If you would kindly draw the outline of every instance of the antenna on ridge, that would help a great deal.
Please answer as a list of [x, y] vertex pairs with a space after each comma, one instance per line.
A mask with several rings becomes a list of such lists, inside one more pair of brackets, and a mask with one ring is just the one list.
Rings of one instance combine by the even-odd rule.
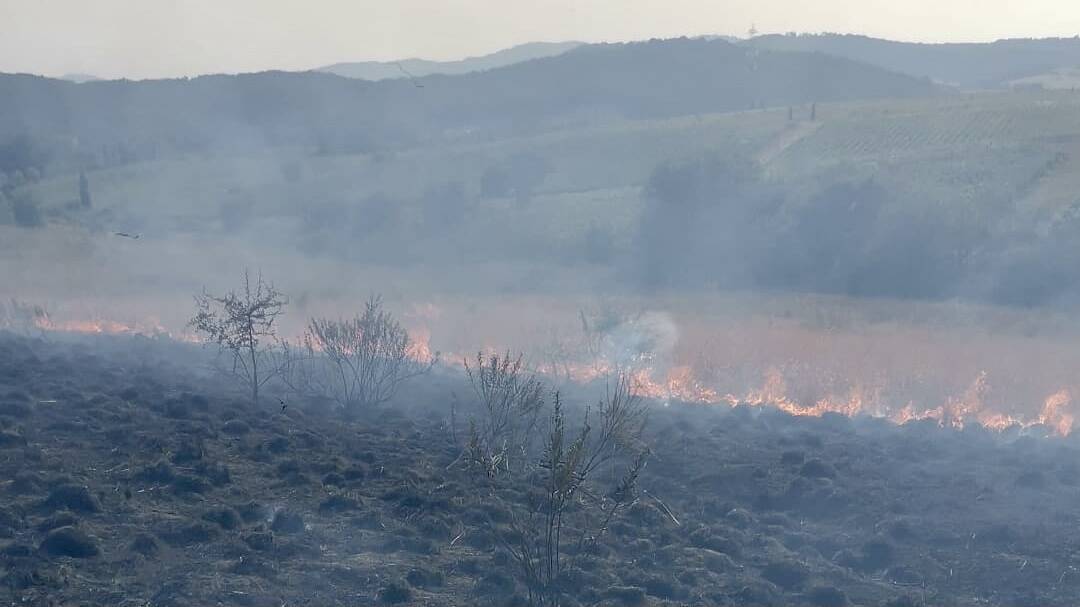
[[756, 24], [752, 24], [749, 30], [748, 31], [749, 38], [753, 38], [759, 33], [756, 27]]

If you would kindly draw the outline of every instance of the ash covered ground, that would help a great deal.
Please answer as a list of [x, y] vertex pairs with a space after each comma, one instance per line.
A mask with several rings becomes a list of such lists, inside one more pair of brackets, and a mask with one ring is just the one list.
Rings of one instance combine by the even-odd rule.
[[[533, 479], [525, 474], [499, 486], [499, 500], [487, 500], [492, 485], [459, 465], [465, 420], [471, 415], [464, 378], [447, 370], [420, 378], [392, 402], [348, 420], [309, 401], [269, 398], [256, 408], [236, 386], [212, 374], [197, 347], [137, 337], [46, 338], [0, 335], [0, 593], [12, 605], [523, 605], [528, 593], [496, 533], [526, 509]], [[1080, 451], [1076, 440], [1039, 427], [992, 432], [972, 423], [959, 431], [930, 420], [897, 426], [883, 420], [839, 416], [795, 417], [774, 409], [674, 404], [652, 407], [644, 438], [651, 452], [634, 502], [565, 576], [567, 605], [1072, 605], [1080, 589]], [[591, 399], [585, 387], [565, 394], [568, 410]]]

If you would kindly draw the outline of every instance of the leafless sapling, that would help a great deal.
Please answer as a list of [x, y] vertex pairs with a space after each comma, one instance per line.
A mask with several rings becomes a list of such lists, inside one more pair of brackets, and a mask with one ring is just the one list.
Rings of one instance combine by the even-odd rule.
[[277, 341], [276, 322], [287, 304], [287, 299], [272, 284], [265, 281], [260, 273], [254, 283], [250, 280], [249, 271], [245, 269], [242, 287], [239, 291], [231, 291], [221, 296], [212, 295], [205, 291], [195, 296], [197, 310], [189, 325], [206, 338], [208, 342], [217, 344], [221, 352], [229, 356], [229, 372], [250, 389], [252, 401], [258, 407], [260, 388], [278, 374], [280, 369], [275, 356]]
[[480, 404], [480, 420], [473, 427], [470, 438], [491, 454], [491, 458], [499, 462], [504, 470], [509, 471], [519, 468], [526, 462], [530, 454], [533, 435], [545, 405], [544, 386], [540, 380], [525, 370], [522, 355], [514, 356], [509, 351], [503, 355], [493, 354], [488, 356], [478, 353], [473, 363], [465, 361], [466, 372]]
[[[593, 427], [588, 410], [580, 427], [575, 431], [568, 430], [565, 412], [559, 398], [555, 398], [539, 467], [541, 486], [523, 513], [511, 507], [512, 519], [510, 532], [497, 533], [498, 540], [508, 552], [529, 592], [530, 604], [538, 606], [557, 606], [563, 603], [566, 586], [564, 573], [589, 555], [614, 521], [637, 501], [637, 481], [649, 455], [641, 440], [646, 414], [645, 406], [633, 393], [628, 379], [620, 376], [596, 409], [597, 425]], [[623, 469], [606, 491], [601, 489], [598, 477], [603, 469], [616, 466]]]

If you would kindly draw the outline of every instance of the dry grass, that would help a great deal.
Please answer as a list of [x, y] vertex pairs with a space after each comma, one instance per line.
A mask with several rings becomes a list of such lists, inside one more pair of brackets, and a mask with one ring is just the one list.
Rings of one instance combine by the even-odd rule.
[[[986, 405], [1003, 412], [1035, 412], [1049, 394], [1074, 387], [1080, 352], [1072, 346], [1079, 332], [1068, 310], [1032, 311], [953, 303], [928, 303], [789, 295], [693, 295], [596, 298], [584, 284], [589, 277], [567, 270], [567, 277], [550, 279], [561, 286], [551, 295], [493, 293], [501, 284], [483, 289], [422, 271], [346, 265], [324, 260], [303, 260], [287, 250], [237, 257], [236, 264], [272, 269], [281, 290], [289, 295], [292, 307], [282, 320], [282, 335], [301, 336], [306, 317], [345, 315], [375, 287], [385, 292], [387, 304], [412, 334], [429, 337], [431, 352], [442, 351], [442, 361], [458, 364], [469, 352], [523, 350], [528, 361], [541, 365], [554, 355], [583, 364], [580, 311], [614, 310], [626, 318], [647, 310], [669, 317], [678, 335], [653, 361], [661, 373], [672, 367], [689, 366], [698, 380], [719, 392], [739, 395], [760, 388], [768, 371], [777, 370], [785, 379], [789, 397], [802, 402], [847, 395], [853, 390], [876, 395], [894, 407], [911, 401], [931, 408], [959, 395], [984, 371], [987, 379]], [[192, 308], [190, 296], [204, 284], [212, 290], [227, 286], [239, 270], [218, 262], [233, 248], [229, 243], [182, 238], [130, 240], [58, 228], [33, 232], [0, 227], [0, 273], [8, 278], [0, 287], [0, 298], [45, 305], [58, 327], [70, 321], [108, 321], [144, 332], [159, 329], [181, 335]], [[523, 269], [493, 265], [483, 276], [520, 276]], [[348, 282], [328, 279], [348, 275]]]

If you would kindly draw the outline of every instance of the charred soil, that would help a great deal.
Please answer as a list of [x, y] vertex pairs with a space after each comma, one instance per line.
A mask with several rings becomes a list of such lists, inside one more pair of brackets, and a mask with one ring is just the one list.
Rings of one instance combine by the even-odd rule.
[[[67, 343], [0, 335], [0, 591], [12, 605], [425, 605], [522, 604], [525, 592], [506, 554], [493, 539], [491, 527], [509, 521], [529, 498], [528, 476], [509, 483], [498, 503], [485, 503], [472, 475], [457, 465], [464, 422], [450, 416], [450, 394], [429, 385], [430, 402], [381, 408], [347, 421], [302, 401], [256, 410], [237, 391], [197, 368], [136, 343]], [[1080, 592], [1080, 451], [1077, 440], [968, 428], [961, 432], [922, 422], [897, 427], [883, 421], [840, 417], [798, 418], [774, 410], [672, 404], [652, 411], [647, 435], [653, 455], [641, 478], [639, 500], [609, 530], [589, 558], [567, 574], [568, 605], [1071, 605]]]

